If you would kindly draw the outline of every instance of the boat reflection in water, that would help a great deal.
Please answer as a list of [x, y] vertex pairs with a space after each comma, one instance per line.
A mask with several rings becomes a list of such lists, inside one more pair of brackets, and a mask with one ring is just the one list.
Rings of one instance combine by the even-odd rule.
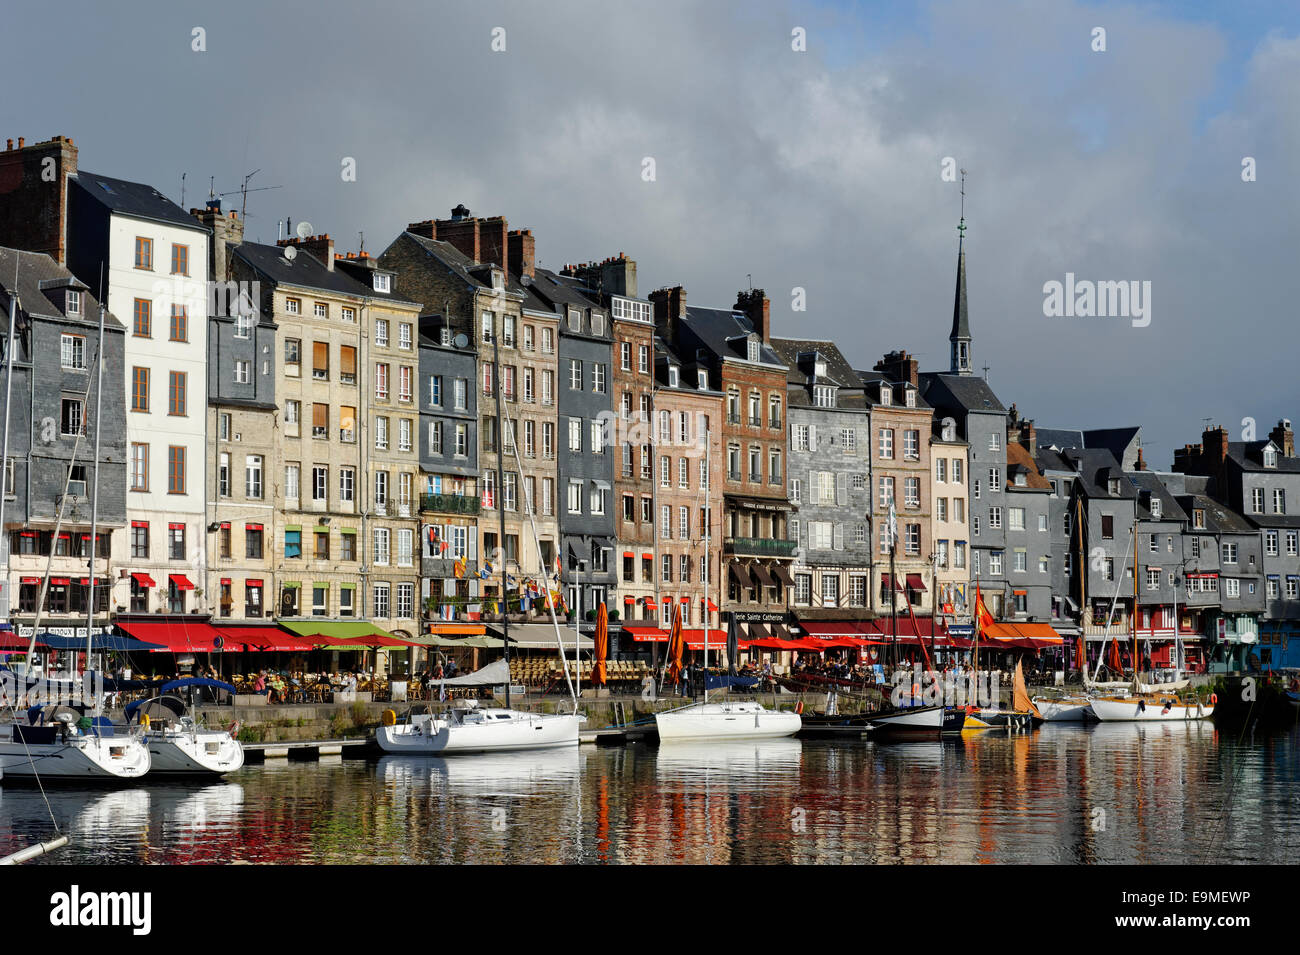
[[799, 740], [790, 737], [761, 740], [720, 740], [705, 742], [674, 741], [671, 746], [661, 746], [655, 753], [656, 776], [687, 780], [699, 776], [725, 778], [735, 780], [755, 780], [776, 775], [798, 775], [803, 746]]
[[582, 755], [577, 746], [542, 750], [481, 754], [472, 759], [385, 755], [377, 763], [377, 777], [398, 790], [432, 787], [483, 796], [495, 794], [532, 795], [547, 789], [571, 789], [578, 783], [582, 770]]

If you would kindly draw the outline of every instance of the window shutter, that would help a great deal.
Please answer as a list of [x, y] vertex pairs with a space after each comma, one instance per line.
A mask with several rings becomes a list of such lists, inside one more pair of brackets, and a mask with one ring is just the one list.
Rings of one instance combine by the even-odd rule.
[[836, 475], [836, 499], [837, 505], [842, 506], [847, 505], [847, 474], [839, 471]]
[[[356, 375], [356, 348], [353, 346], [340, 346], [340, 370], [341, 374], [350, 375]], [[319, 348], [321, 343], [316, 343]]]
[[793, 450], [797, 450], [796, 435], [796, 428], [792, 423], [789, 427], [790, 436], [789, 439], [789, 447]]
[[837, 521], [833, 527], [833, 549], [838, 550], [843, 550], [844, 546], [843, 535], [843, 524]]
[[325, 342], [313, 342], [314, 369], [327, 370], [329, 365], [328, 355], [329, 353], [329, 345]]
[[313, 428], [322, 428], [327, 427], [328, 405], [321, 403], [313, 403]]
[[817, 449], [816, 424], [811, 424], [808, 426], [809, 430], [809, 450], [815, 452]]

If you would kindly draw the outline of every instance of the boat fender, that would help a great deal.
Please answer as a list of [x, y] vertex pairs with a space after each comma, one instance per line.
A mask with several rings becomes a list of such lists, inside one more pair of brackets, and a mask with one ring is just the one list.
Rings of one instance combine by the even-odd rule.
[[1217, 693], [1211, 693], [1209, 700], [1210, 704], [1213, 705], [1217, 704]]
[[382, 711], [381, 718], [382, 725], [387, 726], [394, 726], [396, 723], [396, 714], [394, 710], [390, 709], [386, 709]]
[[241, 726], [240, 720], [235, 720], [228, 726], [226, 730], [232, 740], [236, 738]]
[[150, 718], [148, 714], [142, 714], [140, 718], [140, 724], [144, 729], [148, 730], [150, 726]]
[[878, 653], [877, 649], [873, 648], [870, 651], [870, 658], [874, 661], [878, 659]]
[[796, 714], [801, 715], [803, 711], [804, 705], [802, 700], [795, 705], [794, 711]]
[[1140, 700], [1138, 704], [1138, 710], [1140, 713], [1144, 713], [1146, 708], [1146, 704], [1144, 700]]

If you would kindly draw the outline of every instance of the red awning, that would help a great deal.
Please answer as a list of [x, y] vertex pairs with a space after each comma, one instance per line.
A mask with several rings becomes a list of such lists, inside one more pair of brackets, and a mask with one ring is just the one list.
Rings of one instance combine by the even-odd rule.
[[648, 553], [642, 552], [642, 559], [653, 560], [655, 556], [651, 553]]
[[40, 584], [41, 580], [39, 577], [22, 577], [20, 581], [21, 584]]
[[[704, 650], [704, 629], [683, 629], [683, 635], [688, 649], [695, 650]], [[718, 629], [710, 629], [708, 640], [710, 650], [725, 650], [727, 637], [726, 631]], [[742, 640], [738, 642], [740, 648], [744, 648], [747, 642]]]
[[260, 579], [245, 579], [246, 586], [250, 587], [261, 588], [263, 585], [263, 581]]
[[623, 628], [624, 632], [630, 634], [635, 642], [666, 642], [669, 636], [669, 632], [656, 627], [646, 626], [631, 626], [625, 625]]
[[[884, 573], [881, 576], [881, 584], [883, 588], [888, 589], [892, 578], [890, 574]], [[896, 579], [893, 580], [894, 589], [899, 592], [903, 592], [903, 589]]]
[[679, 601], [682, 604], [689, 604], [690, 598], [686, 596], [682, 596]]
[[131, 528], [149, 528], [149, 522], [139, 521], [131, 521]]
[[246, 530], [257, 531], [263, 531], [263, 525], [259, 523], [246, 523], [245, 526]]
[[221, 578], [220, 581], [220, 585], [224, 586], [228, 586], [232, 585], [232, 580], [229, 578]]
[[910, 573], [906, 575], [906, 583], [909, 588], [922, 591], [927, 590], [920, 574]]
[[220, 625], [211, 627], [224, 639], [224, 650], [231, 651], [284, 652], [301, 652], [303, 648], [302, 643], [277, 626], [231, 626]]
[[117, 627], [131, 636], [144, 641], [162, 645], [165, 649], [151, 652], [190, 653], [208, 653], [217, 651], [216, 640], [221, 634], [213, 627], [205, 622], [177, 621], [152, 621], [118, 620]]
[[635, 556], [634, 552], [623, 552], [623, 557], [628, 558], [634, 558]]
[[158, 586], [149, 574], [142, 572], [134, 572], [130, 574], [134, 581], [141, 586], [146, 587], [153, 587]]
[[634, 596], [625, 596], [624, 601], [625, 605], [634, 605], [636, 601]]
[[64, 586], [68, 586], [71, 582], [69, 578], [52, 578], [50, 580], [50, 585]]
[[195, 585], [183, 574], [172, 574], [168, 576], [172, 583], [176, 585], [179, 590], [191, 590], [195, 589]]

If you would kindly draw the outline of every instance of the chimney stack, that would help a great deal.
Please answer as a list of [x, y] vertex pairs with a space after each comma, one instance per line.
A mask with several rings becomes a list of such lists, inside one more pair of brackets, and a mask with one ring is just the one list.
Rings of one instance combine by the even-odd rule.
[[1290, 458], [1295, 456], [1295, 436], [1289, 419], [1280, 419], [1269, 435], [1270, 440], [1280, 449], [1284, 457]]
[[758, 288], [739, 292], [734, 308], [743, 311], [748, 316], [753, 327], [764, 343], [770, 343], [770, 300], [766, 297], [763, 289]]
[[228, 216], [222, 214], [221, 202], [218, 197], [208, 201], [203, 209], [191, 209], [190, 214], [206, 227], [212, 230], [213, 236], [210, 245], [210, 256], [211, 276], [214, 281], [224, 281], [231, 277], [228, 273], [229, 265], [228, 253], [230, 247], [237, 247], [242, 243], [244, 226], [233, 209]]
[[[16, 150], [11, 139], [8, 143], [9, 148], [0, 153], [0, 234], [3, 244], [28, 251], [47, 254], [62, 266], [67, 264], [68, 177], [78, 171], [78, 151], [70, 138], [55, 135], [48, 141], [26, 146], [24, 137], [18, 137]], [[48, 178], [47, 163], [53, 161], [53, 178]]]
[[530, 230], [514, 230], [509, 232], [507, 236], [508, 248], [508, 272], [521, 276], [535, 277], [535, 239]]
[[915, 387], [919, 380], [917, 360], [904, 350], [887, 353], [883, 359], [875, 364], [874, 370], [881, 373], [890, 381], [902, 383], [908, 383]]
[[318, 235], [314, 235], [304, 239], [295, 238], [278, 240], [277, 245], [283, 247], [291, 245], [316, 257], [330, 271], [334, 271], [334, 242], [328, 233]]
[[1219, 425], [1203, 432], [1202, 448], [1206, 473], [1213, 475], [1218, 475], [1221, 467], [1226, 460], [1228, 453], [1229, 440], [1227, 430]]
[[657, 289], [650, 294], [649, 298], [653, 305], [655, 323], [669, 346], [676, 346], [678, 326], [686, 317], [687, 301], [687, 293], [681, 285], [673, 287]]

